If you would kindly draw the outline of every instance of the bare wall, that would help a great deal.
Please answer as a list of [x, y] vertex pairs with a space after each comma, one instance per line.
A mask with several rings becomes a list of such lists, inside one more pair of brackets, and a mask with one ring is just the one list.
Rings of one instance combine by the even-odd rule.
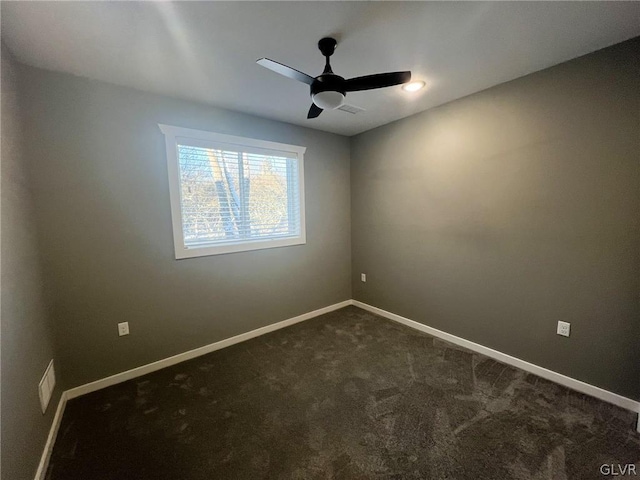
[[[50, 296], [65, 387], [72, 387], [351, 298], [350, 267], [350, 165], [349, 138], [58, 73], [24, 67], [22, 80], [29, 155], [41, 234], [45, 273], [51, 284]], [[156, 124], [160, 123], [306, 146], [305, 162], [307, 245], [179, 260], [174, 258], [164, 137]], [[132, 334], [118, 338], [116, 323], [128, 320]]]
[[[356, 136], [352, 140], [352, 277], [354, 298], [595, 385], [640, 400], [640, 69], [640, 39], [634, 39]], [[570, 339], [555, 334], [557, 320], [572, 322]], [[367, 284], [359, 281], [360, 272], [367, 272]]]
[[34, 209], [23, 147], [24, 131], [22, 127], [18, 89], [17, 65], [2, 43], [1, 60], [1, 184], [1, 275], [0, 311], [1, 323], [1, 406], [1, 463], [2, 478], [14, 480], [33, 479], [43, 450], [61, 392], [57, 387], [44, 416], [41, 411], [38, 393], [38, 384], [49, 362], [54, 357], [53, 340], [43, 294], [43, 281], [37, 244]]

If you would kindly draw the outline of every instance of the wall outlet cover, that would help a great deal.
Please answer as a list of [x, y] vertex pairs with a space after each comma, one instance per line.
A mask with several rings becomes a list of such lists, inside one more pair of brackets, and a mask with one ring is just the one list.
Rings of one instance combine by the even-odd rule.
[[361, 280], [362, 282], [366, 282], [367, 281], [366, 279], [366, 275], [365, 273], [361, 273]]
[[569, 337], [570, 335], [570, 323], [562, 321], [558, 321], [557, 330], [557, 334], [562, 336]]
[[128, 322], [120, 322], [122, 323], [118, 323], [118, 332], [119, 336], [129, 335], [129, 326]]

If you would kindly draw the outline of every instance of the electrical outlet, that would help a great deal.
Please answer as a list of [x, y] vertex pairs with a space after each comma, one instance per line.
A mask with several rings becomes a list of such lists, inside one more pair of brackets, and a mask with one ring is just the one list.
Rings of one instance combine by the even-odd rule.
[[557, 330], [557, 334], [562, 336], [569, 337], [570, 335], [570, 323], [562, 321], [558, 321]]
[[129, 335], [129, 326], [128, 322], [121, 322], [123, 323], [118, 323], [118, 332], [119, 336]]
[[365, 273], [361, 273], [361, 282], [365, 282], [367, 281], [366, 279], [366, 275]]

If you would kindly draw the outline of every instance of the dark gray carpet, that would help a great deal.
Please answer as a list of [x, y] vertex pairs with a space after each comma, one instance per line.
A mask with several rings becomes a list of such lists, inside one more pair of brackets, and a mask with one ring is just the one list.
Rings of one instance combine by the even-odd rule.
[[600, 464], [636, 464], [640, 474], [640, 438], [633, 430], [633, 414], [350, 306], [338, 311], [68, 402], [47, 474], [48, 480], [205, 479], [602, 479]]

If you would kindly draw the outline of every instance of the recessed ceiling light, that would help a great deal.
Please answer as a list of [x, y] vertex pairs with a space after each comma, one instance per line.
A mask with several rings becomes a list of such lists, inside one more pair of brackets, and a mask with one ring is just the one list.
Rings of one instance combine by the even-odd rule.
[[425, 86], [425, 82], [423, 81], [414, 81], [416, 82], [412, 82], [402, 85], [402, 89], [408, 92], [413, 92], [417, 91], [421, 89]]

